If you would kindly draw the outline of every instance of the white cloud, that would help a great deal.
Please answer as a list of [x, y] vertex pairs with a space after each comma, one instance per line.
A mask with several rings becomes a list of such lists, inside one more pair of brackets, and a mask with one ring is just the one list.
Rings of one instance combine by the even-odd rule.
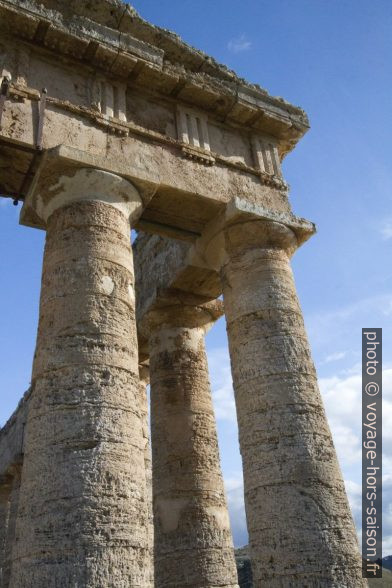
[[392, 294], [386, 293], [358, 300], [352, 303], [329, 311], [324, 309], [304, 316], [313, 353], [320, 368], [328, 364], [323, 361], [325, 357], [341, 350], [342, 345], [351, 351], [347, 354], [346, 361], [349, 356], [351, 361], [361, 361], [361, 326], [371, 324], [382, 324], [385, 329], [389, 326], [390, 318], [392, 314]]
[[361, 376], [358, 372], [355, 374], [341, 377], [321, 378], [319, 383], [334, 441], [342, 467], [360, 463], [361, 457], [361, 443], [360, 439], [361, 431]]
[[[361, 378], [361, 365], [356, 365], [352, 370], [348, 370], [340, 376], [329, 378], [321, 378], [319, 382], [325, 404], [327, 414], [338, 456], [345, 480], [346, 488], [357, 529], [359, 534], [361, 530], [361, 425], [362, 421]], [[392, 554], [392, 428], [384, 425], [392, 421], [392, 369], [388, 367], [383, 371], [383, 470], [383, 556]]]
[[362, 488], [360, 483], [354, 482], [350, 480], [344, 480], [345, 484], [346, 491], [348, 498], [352, 514], [356, 527], [359, 546], [361, 546], [361, 525], [362, 523], [361, 519], [362, 515], [362, 500], [361, 502]]
[[348, 480], [345, 481], [345, 486], [350, 502], [351, 507], [353, 512], [361, 512], [361, 484]]
[[208, 360], [211, 378], [212, 378], [212, 393], [216, 418], [222, 421], [236, 422], [236, 413], [234, 396], [229, 355], [227, 348], [216, 348], [208, 353]]
[[392, 294], [383, 294], [361, 299], [348, 305], [335, 310], [320, 313], [320, 310], [314, 315], [310, 317], [312, 328], [318, 328], [320, 324], [324, 325], [328, 325], [330, 330], [331, 323], [334, 326], [333, 331], [339, 333], [339, 327], [342, 327], [344, 322], [350, 319], [356, 318], [359, 315], [369, 314], [383, 307], [387, 303], [392, 301]]
[[[389, 472], [383, 476], [383, 553], [384, 557], [392, 554], [392, 474], [389, 468]], [[386, 464], [384, 462], [384, 472], [386, 468]]]
[[389, 221], [385, 221], [380, 230], [381, 235], [383, 239], [383, 240], [387, 240], [392, 239], [392, 220], [387, 220]]
[[[356, 462], [360, 463], [361, 459], [360, 447], [361, 441], [361, 373], [358, 365], [357, 373], [329, 378], [321, 378], [319, 381], [329, 421], [339, 456], [343, 466]], [[392, 368], [386, 368], [383, 372], [383, 419], [384, 423], [392, 422]], [[383, 427], [384, 455], [392, 456], [392, 427]], [[340, 434], [343, 430], [347, 432], [347, 438]]]
[[247, 544], [248, 538], [244, 501], [244, 492], [242, 472], [239, 472], [234, 478], [225, 478], [225, 487], [229, 510], [231, 527], [236, 548]]
[[[361, 365], [357, 363], [351, 367], [341, 371], [335, 376], [327, 378], [320, 378], [319, 383], [340, 465], [342, 469], [350, 504], [358, 532], [360, 534], [361, 520], [361, 394]], [[383, 464], [384, 478], [383, 499], [384, 511], [383, 516], [384, 556], [392, 554], [392, 427], [386, 425], [392, 421], [392, 368], [387, 366], [383, 373]], [[215, 411], [218, 421], [235, 422], [236, 414], [228, 350], [224, 348], [211, 350], [208, 355], [209, 360]], [[243, 490], [242, 473], [225, 479], [226, 489], [235, 544], [239, 547], [246, 539], [246, 523], [243, 499]], [[347, 354], [342, 352], [330, 356], [329, 361], [337, 361]]]
[[384, 307], [383, 306], [382, 312], [385, 316], [389, 316], [392, 315], [392, 300], [389, 300]]
[[238, 37], [230, 40], [227, 46], [229, 51], [233, 52], [234, 53], [238, 53], [246, 51], [250, 49], [252, 45], [251, 41], [247, 38], [245, 34], [243, 34]]
[[323, 363], [329, 363], [333, 362], [338, 361], [346, 357], [347, 353], [348, 352], [337, 352], [331, 354], [326, 357]]

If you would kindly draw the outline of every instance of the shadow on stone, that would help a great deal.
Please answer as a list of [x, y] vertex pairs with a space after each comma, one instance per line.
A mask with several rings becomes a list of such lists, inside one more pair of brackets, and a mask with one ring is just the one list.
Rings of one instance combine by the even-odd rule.
[[253, 579], [251, 566], [251, 562], [247, 550], [247, 546], [243, 547], [235, 550], [235, 556], [237, 568], [239, 588], [253, 588]]

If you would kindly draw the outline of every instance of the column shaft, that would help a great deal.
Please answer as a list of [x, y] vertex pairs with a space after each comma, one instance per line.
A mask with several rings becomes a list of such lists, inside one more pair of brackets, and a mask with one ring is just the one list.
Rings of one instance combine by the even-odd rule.
[[[150, 338], [150, 356], [154, 516], [155, 530], [155, 588], [182, 587], [202, 588], [237, 586], [237, 578], [229, 520], [220, 465], [215, 419], [212, 404], [204, 342], [204, 330], [200, 327], [175, 326], [166, 323], [154, 329]], [[181, 309], [174, 312], [181, 324]]]
[[285, 250], [274, 243], [273, 228], [264, 234], [263, 221], [258, 221], [260, 225], [260, 246], [256, 246], [251, 233], [257, 225], [244, 225], [240, 232], [237, 227], [226, 231], [228, 258], [222, 269], [223, 290], [239, 428], [240, 445], [244, 468], [245, 500], [255, 587], [302, 587], [306, 585], [322, 587], [357, 587], [363, 585], [356, 536], [342, 477], [320, 395], [288, 256]]
[[[32, 382], [33, 389], [26, 428], [26, 446], [17, 531], [18, 547], [11, 578], [11, 588], [74, 586], [87, 587], [147, 587], [149, 574], [146, 522], [143, 423], [143, 411], [140, 404], [137, 343], [134, 310], [134, 283], [129, 220], [116, 206], [92, 200], [72, 204], [57, 209], [48, 219], [41, 294], [39, 326]], [[112, 180], [102, 173], [101, 187]]]
[[140, 389], [140, 405], [142, 410], [143, 426], [144, 453], [146, 498], [147, 520], [147, 533], [149, 554], [148, 556], [150, 573], [149, 580], [151, 587], [154, 583], [154, 565], [153, 561], [154, 543], [153, 509], [152, 498], [152, 462], [150, 436], [149, 417], [149, 408], [147, 392], [147, 387], [149, 383], [149, 371], [148, 366], [143, 365], [139, 365]]

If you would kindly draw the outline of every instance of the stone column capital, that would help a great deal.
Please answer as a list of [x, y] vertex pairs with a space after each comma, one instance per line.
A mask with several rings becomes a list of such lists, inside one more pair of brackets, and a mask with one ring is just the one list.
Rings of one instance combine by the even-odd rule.
[[131, 182], [116, 174], [89, 166], [82, 161], [73, 160], [63, 156], [56, 150], [45, 152], [41, 160], [25, 200], [20, 219], [21, 224], [38, 228], [45, 229], [49, 218], [58, 209], [77, 202], [96, 201], [111, 205], [120, 211], [130, 222], [138, 218], [142, 211], [142, 201], [138, 191]]
[[198, 265], [219, 271], [229, 257], [236, 253], [240, 253], [249, 249], [260, 248], [284, 249], [290, 257], [296, 249], [312, 236], [317, 231], [314, 223], [294, 215], [290, 212], [281, 212], [268, 210], [259, 205], [240, 198], [236, 196], [218, 216], [209, 223], [202, 235], [196, 242], [189, 253], [189, 258], [194, 265]]
[[151, 334], [154, 330], [165, 326], [169, 327], [186, 328], [200, 328], [206, 333], [212, 326], [224, 313], [224, 308], [223, 301], [219, 300], [211, 300], [179, 290], [167, 288], [167, 289], [162, 288], [157, 290], [155, 299], [150, 308], [139, 321], [139, 329], [144, 337], [149, 338]]

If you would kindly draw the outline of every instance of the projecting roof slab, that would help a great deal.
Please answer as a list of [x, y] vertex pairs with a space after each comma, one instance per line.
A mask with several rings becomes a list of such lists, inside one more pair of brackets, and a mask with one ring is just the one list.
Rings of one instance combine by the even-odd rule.
[[303, 110], [269, 94], [259, 86], [250, 84], [210, 57], [184, 43], [177, 35], [144, 21], [131, 6], [117, 0], [0, 0], [0, 74], [4, 80], [0, 102], [0, 194], [23, 200], [28, 193], [45, 151], [73, 149], [85, 155], [76, 158], [103, 162], [97, 166], [123, 175], [138, 184], [148, 184], [153, 194], [143, 212], [139, 225], [159, 233], [189, 239], [198, 234], [222, 207], [238, 195], [272, 210], [288, 212], [287, 188], [280, 170], [280, 162], [308, 129], [308, 120]]

